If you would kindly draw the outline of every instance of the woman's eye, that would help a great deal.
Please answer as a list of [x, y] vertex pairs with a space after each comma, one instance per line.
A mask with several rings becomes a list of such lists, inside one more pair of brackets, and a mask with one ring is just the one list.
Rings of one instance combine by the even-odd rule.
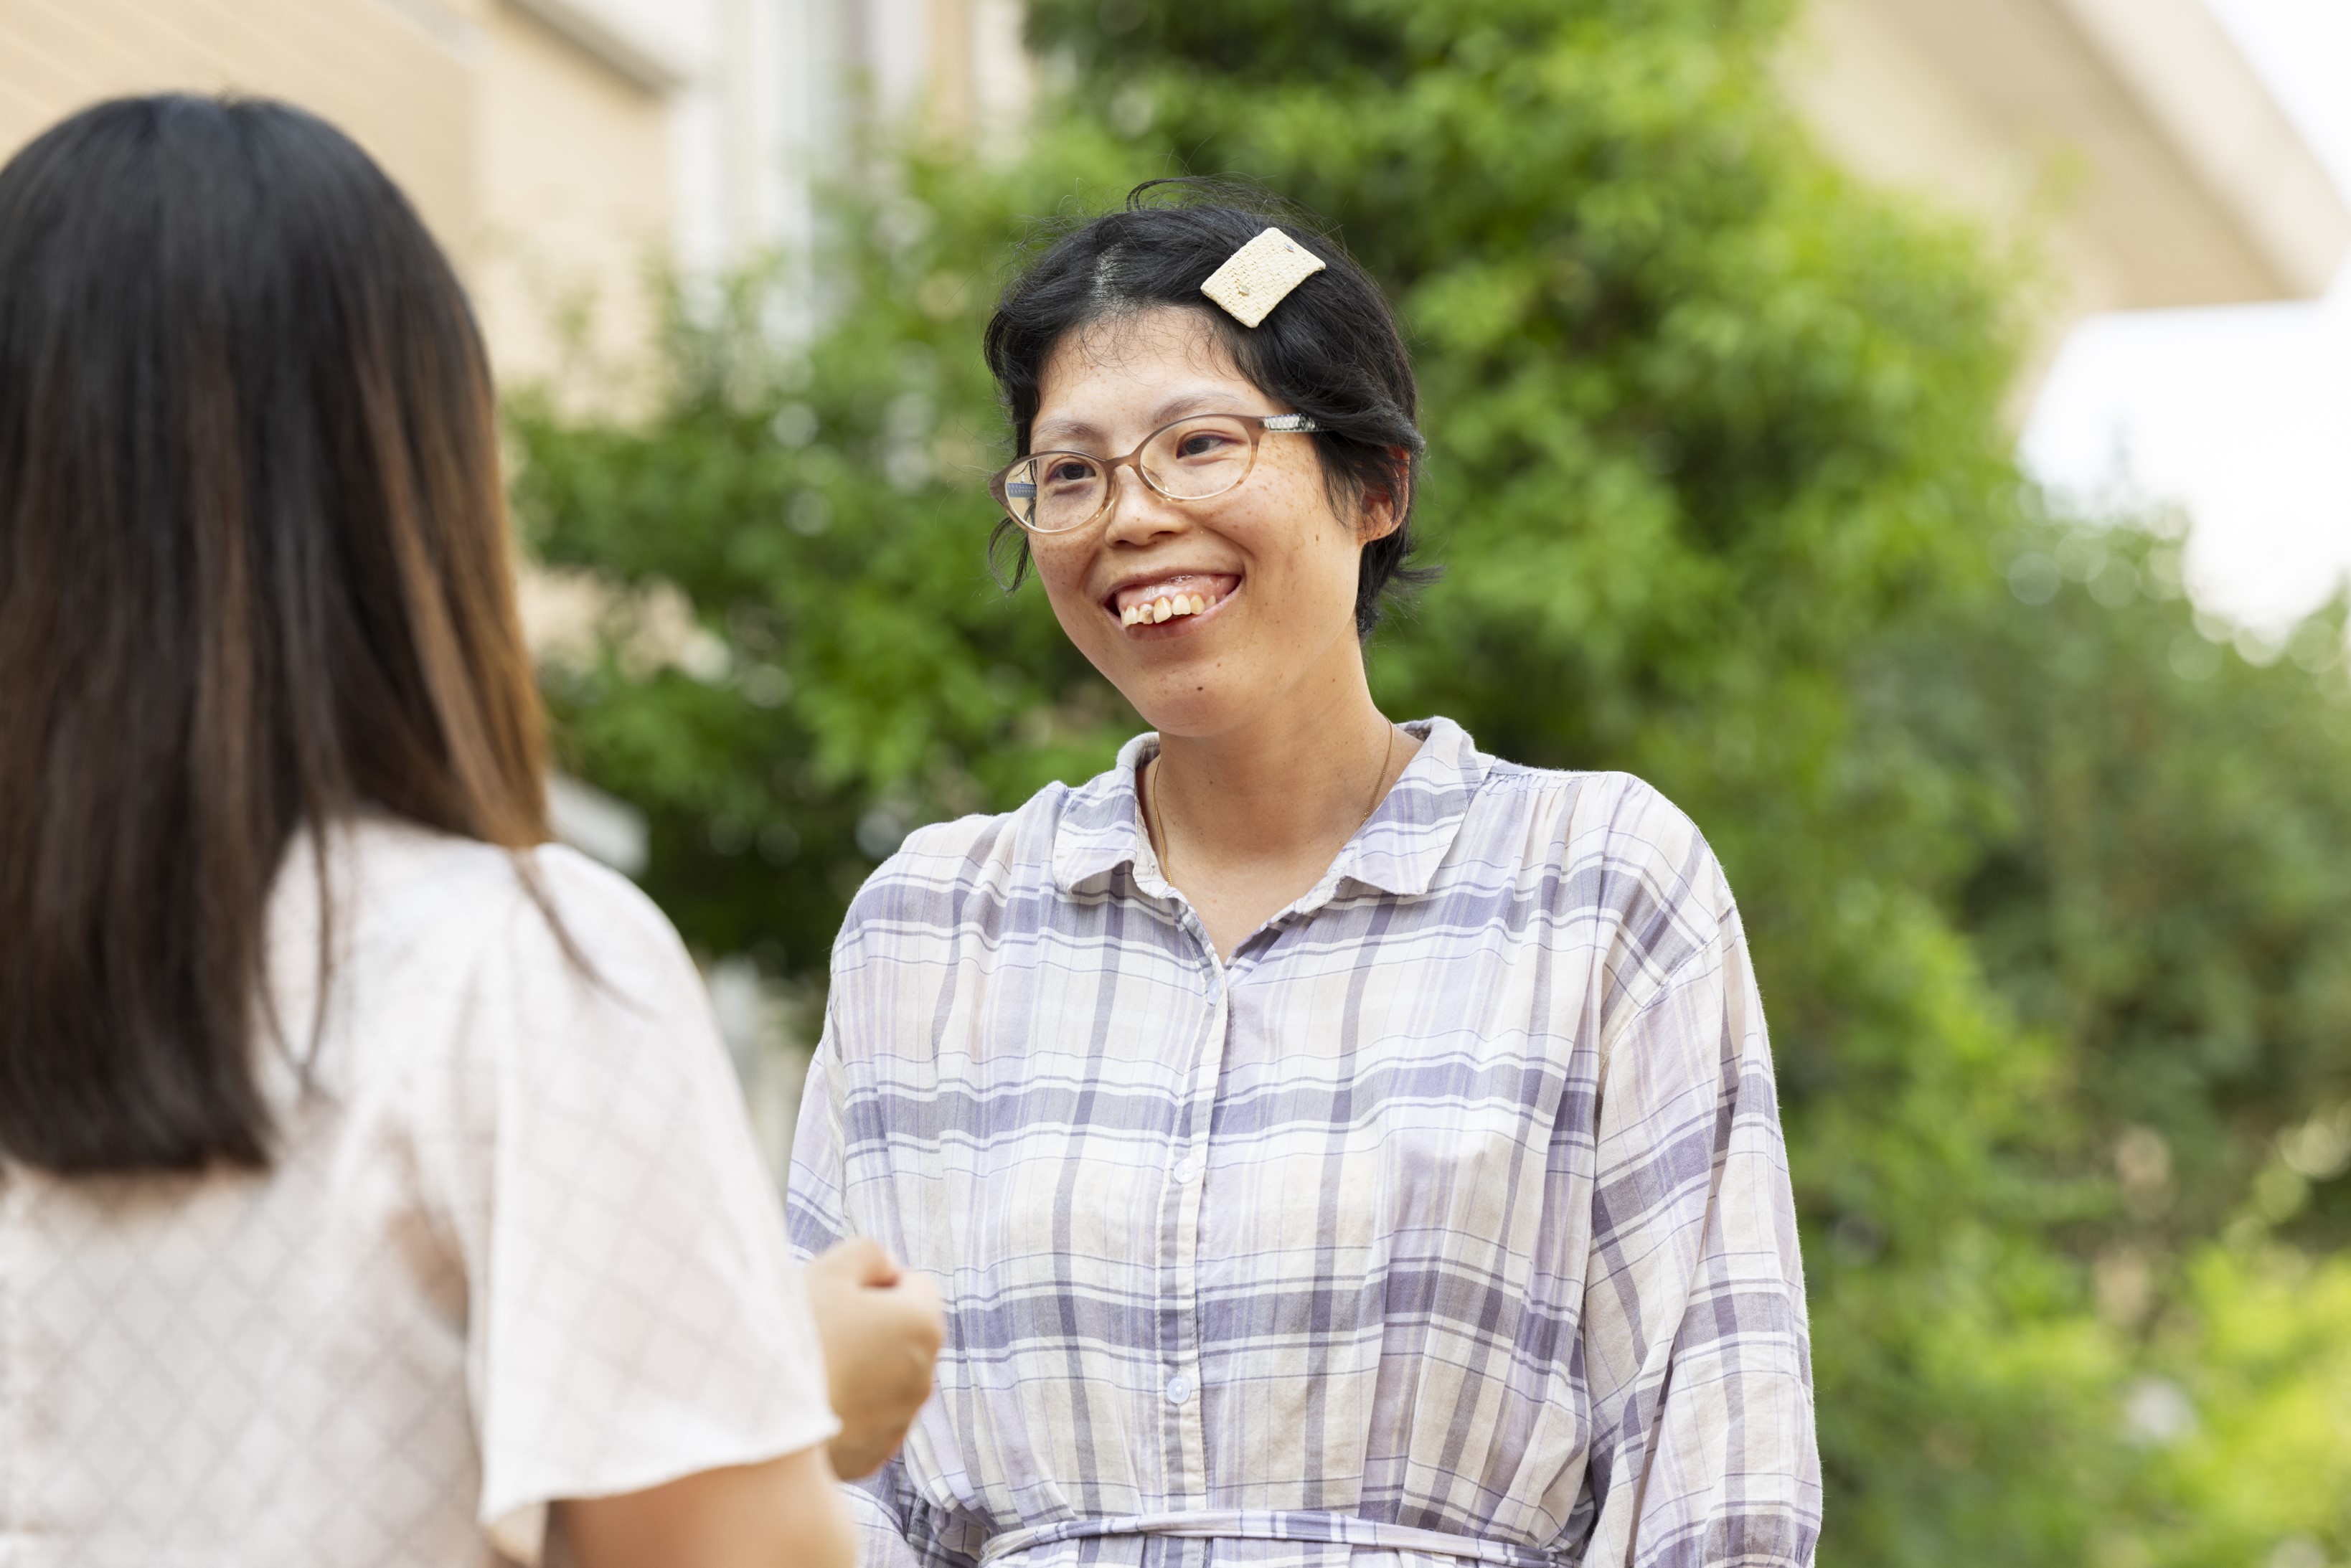
[[1234, 444], [1230, 437], [1217, 432], [1191, 432], [1185, 434], [1177, 444], [1177, 456], [1187, 459], [1219, 456]]
[[1088, 483], [1092, 472], [1091, 465], [1074, 460], [1064, 460], [1049, 465], [1045, 472], [1045, 482], [1050, 485], [1066, 486]]

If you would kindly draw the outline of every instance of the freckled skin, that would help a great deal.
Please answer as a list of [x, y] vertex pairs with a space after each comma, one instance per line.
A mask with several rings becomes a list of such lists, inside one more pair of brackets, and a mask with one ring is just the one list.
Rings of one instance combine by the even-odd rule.
[[[1311, 436], [1267, 434], [1248, 479], [1235, 490], [1204, 502], [1177, 503], [1158, 496], [1127, 469], [1120, 472], [1109, 517], [1083, 529], [1031, 541], [1038, 573], [1061, 626], [1088, 658], [1162, 735], [1207, 737], [1270, 720], [1364, 679], [1353, 619], [1360, 544], [1387, 529], [1383, 517], [1360, 536], [1354, 521], [1335, 515]], [[1162, 308], [1104, 322], [1066, 341], [1047, 362], [1034, 445], [1116, 455], [1132, 450], [1187, 399], [1200, 405], [1181, 412], [1288, 413], [1241, 376], [1197, 312]], [[1122, 582], [1183, 572], [1238, 574], [1242, 587], [1186, 635], [1131, 636], [1106, 601]]]
[[[1268, 434], [1245, 482], [1207, 501], [1170, 502], [1125, 468], [1117, 471], [1108, 516], [1068, 534], [1031, 538], [1035, 567], [1067, 635], [1161, 735], [1162, 754], [1142, 779], [1143, 800], [1156, 811], [1165, 873], [1197, 911], [1213, 943], [1227, 956], [1268, 919], [1311, 888], [1419, 747], [1372, 703], [1353, 617], [1361, 547], [1395, 528], [1397, 508], [1381, 494], [1336, 512], [1311, 435]], [[1206, 412], [1268, 415], [1288, 413], [1240, 375], [1201, 313], [1163, 306], [1102, 323], [1065, 341], [1046, 363], [1032, 447], [1118, 457], [1173, 420]], [[1239, 582], [1203, 614], [1122, 627], [1115, 592], [1186, 573]]]

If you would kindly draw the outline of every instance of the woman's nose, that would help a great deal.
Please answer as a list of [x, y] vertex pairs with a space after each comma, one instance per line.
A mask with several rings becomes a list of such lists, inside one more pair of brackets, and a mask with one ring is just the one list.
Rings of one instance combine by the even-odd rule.
[[1113, 470], [1108, 479], [1111, 486], [1105, 527], [1105, 540], [1132, 544], [1142, 543], [1164, 535], [1182, 531], [1188, 522], [1181, 507], [1162, 496], [1144, 479], [1137, 466], [1130, 465]]

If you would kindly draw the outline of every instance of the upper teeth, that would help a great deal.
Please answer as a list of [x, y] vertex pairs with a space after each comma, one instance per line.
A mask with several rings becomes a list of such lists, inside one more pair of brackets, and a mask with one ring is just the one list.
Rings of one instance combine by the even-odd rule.
[[1176, 616], [1204, 613], [1209, 605], [1206, 596], [1197, 594], [1161, 595], [1154, 601], [1134, 604], [1122, 611], [1122, 626], [1165, 622]]

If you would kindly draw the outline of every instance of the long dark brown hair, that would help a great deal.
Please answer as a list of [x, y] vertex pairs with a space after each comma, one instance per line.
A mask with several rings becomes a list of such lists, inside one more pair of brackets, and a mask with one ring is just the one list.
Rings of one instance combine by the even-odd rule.
[[354, 142], [318, 118], [279, 103], [165, 96], [103, 102], [57, 125], [0, 169], [0, 1152], [60, 1172], [190, 1169], [214, 1161], [266, 1164], [272, 1124], [253, 1066], [263, 1012], [265, 908], [290, 840], [366, 806], [486, 842], [520, 848], [546, 839], [541, 719], [515, 608], [491, 386], [479, 335], [456, 277], [399, 190]]

